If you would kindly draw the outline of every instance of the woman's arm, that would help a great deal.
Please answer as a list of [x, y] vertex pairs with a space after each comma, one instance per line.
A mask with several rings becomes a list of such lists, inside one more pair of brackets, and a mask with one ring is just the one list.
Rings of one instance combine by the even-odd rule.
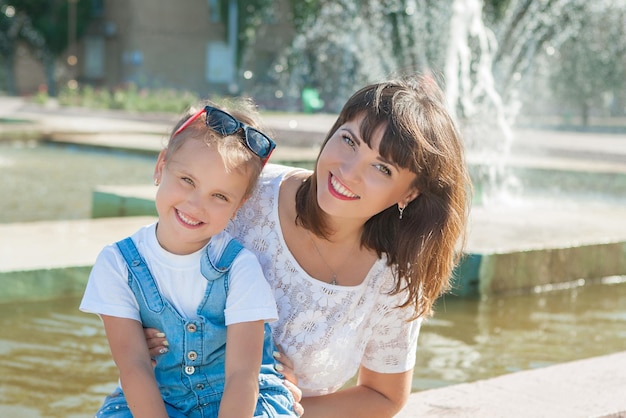
[[219, 418], [234, 417], [232, 418], [253, 417], [259, 393], [258, 379], [262, 360], [264, 333], [264, 321], [255, 321], [253, 322], [245, 322], [229, 325], [227, 329], [225, 375], [225, 390], [220, 405]]
[[[399, 412], [406, 403], [411, 390], [413, 373], [413, 369], [402, 373], [378, 373], [361, 366], [356, 386], [345, 389], [326, 395], [302, 398], [300, 402], [306, 414], [306, 418], [326, 418], [352, 416], [381, 418], [392, 417]], [[275, 357], [281, 364], [280, 370], [288, 381], [297, 384], [291, 360], [281, 352]]]
[[168, 417], [162, 398], [157, 386], [151, 361], [142, 326], [137, 320], [101, 315], [113, 358], [119, 371], [122, 388], [129, 406], [135, 418], [164, 418]]
[[410, 394], [413, 370], [400, 373], [387, 374], [374, 372], [362, 366], [359, 372], [357, 385], [331, 394], [320, 396], [303, 398], [301, 402], [307, 418], [327, 418], [351, 416], [379, 418], [392, 417], [400, 411], [407, 401]]

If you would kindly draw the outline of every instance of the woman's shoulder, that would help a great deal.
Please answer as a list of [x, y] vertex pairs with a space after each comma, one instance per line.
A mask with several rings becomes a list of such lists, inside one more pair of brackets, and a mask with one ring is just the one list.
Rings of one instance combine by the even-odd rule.
[[289, 180], [298, 177], [306, 178], [310, 173], [308, 170], [301, 168], [277, 164], [268, 164], [263, 170], [257, 184], [257, 186], [251, 197], [244, 206], [254, 205], [259, 200], [264, 201], [264, 204], [268, 204], [267, 199], [271, 199], [278, 196], [279, 190], [283, 189], [282, 184]]

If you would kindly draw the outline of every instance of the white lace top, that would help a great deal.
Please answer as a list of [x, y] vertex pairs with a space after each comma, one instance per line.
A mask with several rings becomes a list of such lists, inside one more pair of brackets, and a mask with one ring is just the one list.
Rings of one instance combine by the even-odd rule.
[[337, 391], [356, 373], [361, 364], [371, 370], [382, 373], [397, 373], [406, 371], [414, 367], [417, 342], [421, 321], [405, 321], [412, 313], [412, 308], [400, 309], [394, 308], [405, 299], [400, 295], [390, 296], [386, 293], [393, 285], [393, 277], [384, 257], [375, 263], [362, 284], [349, 287], [329, 284], [312, 278], [298, 264], [287, 247], [279, 224], [278, 211], [279, 187], [285, 175], [295, 170], [291, 167], [268, 164], [264, 169], [255, 192], [242, 208], [229, 227], [230, 232], [258, 256], [267, 280], [271, 284], [278, 307], [279, 320], [271, 324], [275, 341], [293, 361], [299, 385], [305, 396], [321, 395]]

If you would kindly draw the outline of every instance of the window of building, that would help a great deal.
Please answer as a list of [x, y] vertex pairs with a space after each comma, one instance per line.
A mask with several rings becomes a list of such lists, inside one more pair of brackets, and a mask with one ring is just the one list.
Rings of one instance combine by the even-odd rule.
[[221, 22], [221, 1], [219, 0], [208, 0], [209, 12], [210, 17], [209, 17], [211, 22]]
[[104, 13], [104, 7], [103, 0], [91, 0], [91, 13], [92, 17], [102, 17]]

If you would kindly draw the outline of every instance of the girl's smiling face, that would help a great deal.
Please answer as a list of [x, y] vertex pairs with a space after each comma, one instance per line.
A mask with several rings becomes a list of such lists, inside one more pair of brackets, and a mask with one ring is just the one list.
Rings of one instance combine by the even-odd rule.
[[396, 203], [403, 207], [420, 194], [412, 185], [417, 175], [407, 169], [399, 167], [393, 162], [383, 158], [378, 150], [384, 131], [384, 125], [378, 128], [371, 139], [371, 149], [360, 136], [360, 127], [363, 115], [341, 125], [328, 141], [321, 152], [317, 164], [317, 195], [318, 203], [324, 212], [333, 217], [354, 218], [366, 220]]
[[154, 177], [160, 184], [156, 197], [156, 206], [159, 217], [157, 231], [157, 239], [164, 249], [175, 254], [187, 254], [197, 251], [207, 244], [211, 237], [224, 229], [236, 211], [244, 203], [244, 196], [250, 180], [249, 175], [238, 170], [227, 170], [221, 156], [214, 145], [207, 145], [204, 141], [196, 139], [188, 139], [173, 154], [167, 155], [165, 150], [160, 153], [155, 169]]

